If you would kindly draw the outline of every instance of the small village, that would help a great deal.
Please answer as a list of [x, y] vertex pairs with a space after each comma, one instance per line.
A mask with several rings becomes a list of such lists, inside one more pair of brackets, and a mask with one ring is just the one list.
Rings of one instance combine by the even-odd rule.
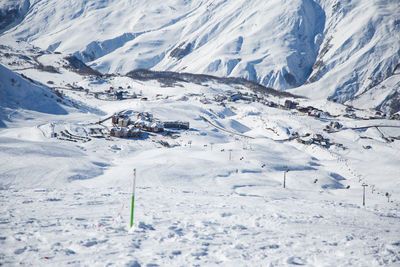
[[[214, 96], [214, 98], [209, 99], [203, 96], [200, 100], [201, 103], [206, 104], [210, 104], [214, 101], [223, 106], [230, 102], [235, 102], [240, 100], [250, 102], [256, 102], [260, 103], [269, 107], [276, 108], [283, 110], [291, 110], [311, 117], [320, 118], [330, 118], [338, 117], [338, 115], [333, 115], [328, 112], [322, 110], [312, 106], [302, 106], [297, 102], [293, 100], [289, 99], [285, 99], [284, 103], [280, 104], [273, 101], [267, 99], [265, 95], [260, 93], [253, 93], [236, 91], [238, 92], [223, 94], [218, 94]], [[400, 113], [390, 114], [392, 115], [385, 114], [380, 111], [375, 111], [374, 115], [366, 117], [361, 117], [356, 115], [356, 109], [350, 106], [346, 106], [345, 112], [342, 116], [346, 118], [365, 120], [390, 119], [388, 120], [400, 120]]]
[[[114, 115], [110, 118], [113, 126], [110, 130], [109, 135], [113, 137], [133, 137], [140, 138], [142, 133], [145, 132], [157, 133], [166, 132], [167, 135], [171, 133], [165, 130], [170, 129], [189, 130], [189, 122], [175, 121], [168, 121], [162, 122], [157, 119], [154, 119], [152, 114], [148, 112], [141, 112], [137, 113], [136, 117], [128, 115], [128, 112], [125, 112]], [[131, 111], [129, 111], [129, 114], [134, 113]]]
[[[82, 136], [70, 133], [68, 130], [64, 129], [58, 132], [54, 132], [54, 125], [52, 125], [53, 130], [51, 136], [63, 141], [80, 142], [84, 143], [92, 140], [92, 138], [103, 138], [107, 140], [112, 140], [112, 138], [129, 138], [137, 140], [146, 139], [150, 134], [154, 135], [155, 134], [170, 138], [175, 139], [179, 136], [179, 130], [189, 130], [190, 126], [189, 122], [177, 121], [161, 121], [153, 117], [152, 113], [146, 112], [137, 112], [130, 110], [124, 110], [97, 122], [88, 125], [86, 130], [87, 136]], [[161, 142], [161, 145], [168, 146], [168, 142]]]
[[[104, 138], [107, 140], [112, 140], [112, 138], [130, 138], [136, 140], [146, 139], [151, 134], [157, 134], [167, 138], [176, 139], [179, 135], [179, 131], [190, 129], [189, 122], [179, 121], [161, 121], [148, 112], [138, 112], [131, 110], [123, 110], [95, 123], [96, 127], [90, 126], [87, 131], [87, 136], [81, 136], [72, 134], [65, 129], [53, 135], [61, 140], [76, 142], [87, 142], [94, 138]], [[266, 95], [258, 93], [235, 91], [229, 91], [225, 93], [220, 93], [207, 98], [205, 94], [187, 94], [182, 100], [187, 101], [189, 97], [193, 97], [206, 106], [214, 102], [218, 105], [226, 107], [229, 103], [234, 103], [238, 101], [253, 102], [257, 102], [272, 108], [294, 112], [319, 119], [333, 119], [339, 115], [333, 115], [327, 112], [312, 106], [302, 106], [296, 101], [289, 99], [284, 99], [283, 105], [268, 99]], [[75, 85], [69, 85], [70, 90], [85, 92], [87, 94], [91, 94], [97, 99], [107, 101], [118, 101], [130, 99], [136, 99], [140, 101], [146, 101], [149, 99], [144, 96], [142, 92], [136, 93], [130, 85], [125, 88], [121, 86], [115, 87], [110, 87], [106, 90], [102, 92], [91, 92], [87, 89]], [[324, 137], [320, 134], [307, 133], [301, 136], [296, 131], [286, 139], [279, 141], [287, 141], [296, 140], [299, 144], [308, 145], [314, 144], [322, 147], [328, 149], [332, 146], [336, 146], [343, 149], [347, 149], [342, 144], [331, 142], [328, 138]], [[389, 116], [377, 110], [374, 115], [364, 118], [356, 115], [356, 110], [350, 106], [346, 106], [345, 110], [345, 114], [340, 115], [345, 118], [364, 120], [385, 119], [400, 120], [399, 113]], [[343, 129], [343, 125], [337, 121], [332, 120], [322, 130], [329, 134], [337, 132]], [[382, 137], [388, 142], [400, 137]], [[165, 98], [169, 97], [157, 93], [156, 99]], [[163, 140], [162, 145], [169, 147], [169, 143]]]
[[[204, 94], [188, 94], [183, 97], [182, 100], [186, 100], [190, 97], [194, 96], [199, 99], [199, 102], [206, 105], [214, 102], [222, 106], [238, 101], [255, 102], [260, 103], [269, 107], [276, 108], [283, 110], [289, 110], [298, 112], [298, 113], [317, 118], [332, 118], [340, 116], [346, 118], [364, 120], [376, 120], [381, 119], [396, 120], [400, 120], [400, 112], [392, 114], [386, 114], [378, 110], [374, 111], [373, 114], [366, 116], [357, 115], [357, 109], [347, 104], [344, 110], [344, 114], [338, 115], [333, 115], [325, 111], [312, 106], [303, 106], [294, 100], [290, 99], [285, 99], [283, 104], [275, 102], [269, 99], [268, 96], [262, 93], [258, 93], [236, 90], [238, 91], [229, 91], [225, 93], [221, 93], [211, 96], [207, 96]], [[67, 84], [65, 88], [55, 87], [53, 89], [60, 94], [60, 89], [65, 90], [69, 90], [81, 92], [85, 92], [87, 95], [91, 95], [97, 99], [105, 101], [119, 101], [133, 99], [144, 101], [151, 100], [146, 95], [145, 97], [142, 91], [136, 92], [132, 86], [128, 85], [124, 88], [123, 86], [111, 86], [107, 89], [102, 91], [93, 92], [76, 84]], [[169, 95], [158, 94], [154, 96], [156, 100], [163, 99], [168, 99]]]

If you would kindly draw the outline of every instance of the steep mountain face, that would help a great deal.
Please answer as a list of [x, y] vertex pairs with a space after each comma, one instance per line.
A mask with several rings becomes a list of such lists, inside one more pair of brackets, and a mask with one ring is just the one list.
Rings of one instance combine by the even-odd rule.
[[[314, 87], [327, 88], [329, 98], [343, 103], [350, 100], [356, 100], [371, 90], [376, 97], [384, 92], [378, 88], [380, 84], [390, 77], [397, 75], [395, 71], [400, 61], [400, 20], [398, 16], [400, 8], [398, 1], [383, 1], [330, 1], [329, 5], [323, 6], [327, 18], [324, 33], [324, 38], [311, 74], [307, 81], [309, 83], [314, 83], [312, 93], [319, 90]], [[397, 76], [397, 84], [389, 95], [398, 88], [399, 77]]]
[[[395, 74], [395, 69], [400, 61], [400, 19], [395, 15], [400, 13], [400, 6], [397, 0], [364, 1], [310, 0], [278, 0], [264, 1], [260, 0], [220, 1], [207, 0], [203, 1], [184, 0], [149, 1], [119, 0], [87, 1], [32, 0], [24, 20], [1, 37], [22, 39], [49, 50], [73, 54], [89, 65], [104, 73], [126, 73], [134, 69], [164, 70], [246, 78], [272, 88], [283, 90], [297, 88], [293, 91], [314, 98], [330, 98], [340, 102], [353, 101], [364, 105], [364, 101], [355, 101], [363, 95], [381, 95], [380, 84]], [[386, 99], [396, 93], [398, 86], [385, 91]], [[380, 106], [382, 102], [370, 106]]]
[[7, 1], [4, 1], [0, 2], [0, 34], [16, 25], [21, 22], [28, 11], [30, 6], [30, 1], [28, 0], [11, 0]]

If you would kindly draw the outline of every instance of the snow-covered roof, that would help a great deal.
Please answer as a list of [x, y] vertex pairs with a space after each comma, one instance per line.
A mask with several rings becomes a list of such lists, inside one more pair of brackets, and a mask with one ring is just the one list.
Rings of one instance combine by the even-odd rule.
[[139, 119], [135, 121], [135, 124], [144, 126], [145, 124], [146, 126], [147, 121], [142, 119]]
[[160, 123], [156, 122], [152, 123], [151, 126], [153, 128], [157, 128], [155, 127], [159, 128], [163, 128], [163, 127]]

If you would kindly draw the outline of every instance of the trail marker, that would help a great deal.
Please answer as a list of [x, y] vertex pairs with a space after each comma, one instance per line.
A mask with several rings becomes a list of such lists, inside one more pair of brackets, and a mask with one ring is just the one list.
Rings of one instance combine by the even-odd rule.
[[387, 201], [389, 204], [390, 200], [390, 194], [387, 192], [386, 191], [385, 196], [387, 197]]
[[[283, 188], [286, 188], [286, 173], [289, 172], [289, 169], [288, 169], [284, 171], [284, 177], [283, 184]], [[285, 168], [287, 168], [286, 165]]]
[[363, 188], [363, 206], [365, 206], [365, 187], [369, 186], [368, 185], [364, 183], [362, 184]]
[[55, 123], [52, 123], [50, 124], [51, 128], [51, 138], [54, 138], [55, 136]]
[[132, 195], [131, 210], [131, 214], [130, 225], [131, 229], [133, 227], [134, 217], [134, 206], [135, 194], [135, 190], [136, 174], [136, 167], [133, 171], [133, 184]]

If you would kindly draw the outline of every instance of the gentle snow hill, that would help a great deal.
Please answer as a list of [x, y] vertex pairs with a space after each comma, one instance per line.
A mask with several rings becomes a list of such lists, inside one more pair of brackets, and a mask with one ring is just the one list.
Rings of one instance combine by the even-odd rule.
[[[399, 219], [400, 184], [397, 178], [400, 161], [400, 120], [367, 119], [377, 114], [370, 110], [354, 110], [353, 117], [346, 112], [349, 107], [326, 100], [296, 99], [302, 107], [313, 106], [327, 112], [319, 118], [295, 111], [276, 107], [290, 97], [286, 94], [253, 93], [252, 88], [240, 83], [228, 83], [221, 79], [199, 79], [205, 75], [195, 76], [181, 73], [169, 84], [158, 77], [169, 73], [144, 72], [145, 76], [157, 75], [151, 79], [115, 75], [100, 76], [91, 71], [83, 73], [77, 64], [72, 69], [65, 55], [41, 50], [23, 42], [0, 46], [0, 62], [13, 70], [2, 67], [0, 76], [11, 96], [1, 97], [7, 109], [17, 111], [18, 117], [0, 130], [0, 265], [9, 266], [19, 265], [158, 266], [287, 266], [295, 265], [316, 266], [397, 266], [400, 260]], [[142, 138], [119, 138], [108, 135], [113, 126], [110, 115], [118, 113], [127, 115], [136, 121], [138, 112], [149, 112], [160, 121], [185, 121], [191, 123], [188, 130], [169, 129], [161, 133], [142, 131]], [[15, 92], [34, 92], [36, 98], [53, 101], [43, 95], [48, 88], [43, 83], [63, 91], [63, 100], [82, 104], [70, 110], [64, 115], [49, 114], [20, 108], [14, 102], [20, 97]], [[134, 228], [129, 228], [133, 168], [137, 168]], [[241, 100], [217, 100], [216, 96], [227, 96], [238, 91], [249, 97]], [[125, 92], [123, 99], [119, 100], [106, 93], [111, 87]], [[343, 126], [335, 132], [323, 131], [334, 121]], [[329, 145], [319, 142], [305, 143], [319, 133]], [[367, 183], [366, 207], [362, 207], [362, 183]], [[9, 85], [11, 78], [30, 90], [20, 90]], [[92, 128], [103, 129], [104, 135], [94, 137]], [[32, 83], [15, 72], [19, 72], [36, 82]], [[29, 97], [21, 99], [30, 108]], [[377, 127], [373, 125], [389, 125], [393, 127]], [[85, 112], [87, 106], [96, 107]], [[271, 107], [267, 101], [277, 103]]]
[[61, 106], [59, 102], [62, 102], [57, 95], [48, 88], [34, 83], [1, 65], [0, 66], [0, 108], [1, 112], [0, 119], [0, 127], [4, 127], [6, 126], [4, 121], [9, 121], [13, 113], [16, 113], [20, 110], [29, 110], [44, 113], [63, 115], [68, 113], [65, 107]]
[[[396, 15], [400, 13], [400, 7], [397, 0], [362, 1], [312, 0], [286, 1], [282, 0], [264, 1], [259, 0], [221, 1], [206, 0], [201, 2], [192, 0], [140, 1], [124, 0], [90, 1], [32, 0], [29, 10], [21, 23], [4, 34], [2, 38], [15, 38], [28, 41], [44, 49], [73, 54], [103, 73], [125, 73], [138, 68], [243, 77], [270, 87], [282, 90], [298, 87], [295, 93], [306, 95], [315, 99], [330, 98], [342, 102], [349, 101], [361, 95], [385, 96], [385, 101], [396, 96], [397, 88], [383, 89], [378, 85], [394, 74], [399, 63], [400, 39], [400, 21]], [[382, 102], [375, 101], [369, 107], [384, 107]], [[392, 110], [393, 105], [388, 104], [386, 109], [395, 113], [397, 109]]]

